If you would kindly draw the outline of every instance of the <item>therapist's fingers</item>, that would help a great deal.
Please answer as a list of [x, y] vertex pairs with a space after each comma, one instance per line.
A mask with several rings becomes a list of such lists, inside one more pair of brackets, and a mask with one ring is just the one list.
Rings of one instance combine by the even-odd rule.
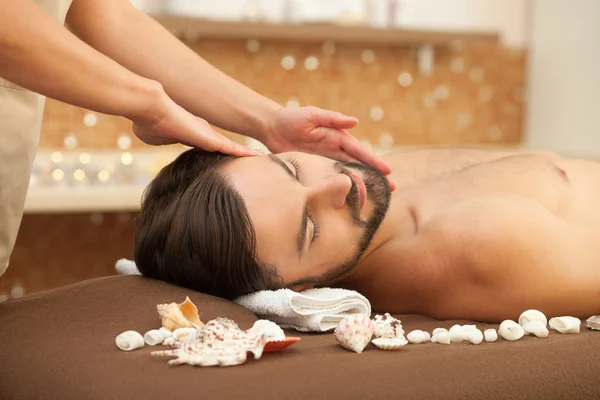
[[378, 170], [385, 175], [389, 175], [391, 172], [391, 166], [373, 152], [360, 143], [358, 139], [357, 139], [345, 131], [341, 140], [341, 147], [348, 155], [358, 160], [362, 163], [369, 165]]
[[[347, 162], [364, 164], [364, 162], [358, 159], [353, 157], [343, 150], [341, 149], [335, 154], [331, 154], [330, 156], [334, 159]], [[396, 190], [397, 186], [395, 182], [393, 180], [389, 175], [386, 175], [386, 178], [390, 187], [391, 192], [392, 191]]]

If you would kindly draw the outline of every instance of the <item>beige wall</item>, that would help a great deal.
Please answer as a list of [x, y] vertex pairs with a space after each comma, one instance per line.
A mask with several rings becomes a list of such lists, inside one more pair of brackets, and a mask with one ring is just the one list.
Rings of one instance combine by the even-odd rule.
[[584, 157], [600, 157], [600, 0], [536, 0], [533, 5], [531, 22], [530, 55], [528, 70], [529, 91], [525, 132], [526, 138], [525, 142], [528, 147], [541, 148]]

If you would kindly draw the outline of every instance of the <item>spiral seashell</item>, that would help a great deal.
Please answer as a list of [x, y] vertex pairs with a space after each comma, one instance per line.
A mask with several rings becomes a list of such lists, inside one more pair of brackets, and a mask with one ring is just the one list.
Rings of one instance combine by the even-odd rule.
[[539, 338], [544, 338], [548, 337], [549, 331], [546, 326], [545, 322], [538, 320], [531, 320], [524, 324], [523, 328], [526, 334], [532, 334]]
[[529, 322], [533, 321], [537, 321], [542, 322], [544, 326], [547, 325], [548, 321], [546, 316], [540, 311], [532, 309], [528, 310], [527, 310], [521, 314], [518, 321], [519, 325], [523, 326]]
[[580, 333], [581, 322], [579, 318], [567, 316], [562, 317], [555, 317], [550, 319], [549, 324], [550, 327], [558, 332], [567, 334]]
[[464, 339], [464, 333], [463, 329], [461, 325], [455, 325], [450, 328], [449, 333], [450, 339], [452, 343], [461, 343]]
[[383, 337], [381, 338], [376, 338], [371, 341], [375, 346], [382, 350], [386, 350], [390, 351], [397, 350], [405, 346], [409, 342], [403, 338], [391, 338]]
[[498, 336], [498, 335], [495, 329], [486, 329], [484, 332], [484, 337], [487, 343], [488, 342], [494, 342], [497, 340]]
[[173, 336], [173, 332], [166, 328], [162, 327], [158, 329], [161, 333], [164, 339], [168, 338]]
[[479, 344], [483, 341], [483, 334], [480, 329], [474, 328], [476, 329], [471, 329], [467, 330], [464, 334], [465, 339], [469, 341], [472, 344], [478, 345]]
[[143, 337], [146, 344], [152, 346], [158, 345], [162, 343], [164, 339], [164, 337], [161, 331], [156, 329], [154, 329], [145, 333]]
[[197, 307], [193, 303], [187, 296], [185, 302], [178, 304], [177, 303], [161, 304], [157, 305], [157, 311], [162, 323], [162, 327], [172, 330], [180, 328], [194, 328], [201, 329], [204, 325], [199, 318]]
[[599, 330], [600, 332], [600, 316], [592, 316], [586, 320], [587, 327], [590, 329], [595, 330]]
[[141, 334], [135, 331], [131, 330], [122, 333], [117, 336], [115, 342], [118, 348], [124, 351], [131, 351], [140, 348], [144, 347], [144, 339]]
[[342, 347], [357, 353], [362, 353], [372, 338], [374, 331], [373, 321], [369, 318], [360, 314], [352, 314], [342, 319], [339, 323], [334, 332], [334, 337]]
[[525, 333], [523, 328], [519, 324], [514, 321], [510, 320], [504, 320], [500, 325], [498, 332], [500, 336], [509, 341], [515, 341], [521, 339]]
[[406, 337], [410, 343], [414, 344], [418, 344], [426, 342], [430, 340], [431, 338], [429, 333], [421, 330], [412, 330]]
[[383, 314], [385, 315], [377, 315], [373, 318], [374, 334], [375, 338], [400, 338], [404, 339], [404, 331], [402, 326], [401, 321], [393, 317], [388, 313]]

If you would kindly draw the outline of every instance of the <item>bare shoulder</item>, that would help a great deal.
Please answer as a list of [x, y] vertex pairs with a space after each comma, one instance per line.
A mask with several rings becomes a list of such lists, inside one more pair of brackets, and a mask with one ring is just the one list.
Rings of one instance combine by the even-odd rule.
[[539, 203], [527, 197], [508, 195], [490, 195], [475, 198], [455, 204], [440, 212], [423, 227], [424, 240], [430, 240], [447, 249], [468, 258], [471, 264], [479, 266], [489, 264], [488, 260], [497, 258], [498, 252], [521, 245], [530, 245], [550, 234], [568, 234], [566, 230], [570, 228], [569, 224], [561, 220]]
[[[526, 308], [536, 307], [551, 314], [567, 313], [581, 315], [600, 310], [600, 300], [597, 287], [600, 283], [600, 257], [597, 249], [600, 244], [600, 234], [578, 227], [559, 218], [536, 202], [524, 197], [514, 196], [490, 196], [475, 199], [457, 204], [442, 212], [425, 227], [424, 235], [439, 252], [444, 251], [445, 255], [441, 265], [457, 289], [452, 306], [476, 318], [495, 320], [510, 317]], [[439, 308], [444, 305], [439, 302], [435, 305], [439, 311], [450, 315], [457, 310]]]

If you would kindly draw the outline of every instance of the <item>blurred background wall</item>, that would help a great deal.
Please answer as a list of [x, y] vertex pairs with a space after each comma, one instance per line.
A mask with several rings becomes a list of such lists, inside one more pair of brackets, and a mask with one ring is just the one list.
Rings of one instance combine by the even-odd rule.
[[529, 60], [527, 68], [528, 92], [528, 111], [526, 115], [525, 136], [525, 146], [543, 148], [577, 156], [600, 158], [600, 130], [598, 120], [600, 112], [600, 1], [592, 0], [576, 0], [572, 1], [560, 0], [533, 1], [530, 25], [529, 46]]
[[[597, 73], [600, 54], [600, 2], [589, 0], [345, 0], [333, 1], [287, 0], [134, 0], [134, 6], [154, 16], [202, 57], [253, 89], [289, 107], [312, 105], [336, 110], [360, 118], [360, 124], [351, 133], [380, 153], [407, 146], [467, 145], [472, 146], [530, 146], [595, 157], [600, 155], [600, 136], [594, 117], [600, 103], [600, 79]], [[94, 113], [48, 99], [40, 146], [27, 203], [27, 210], [8, 272], [0, 280], [0, 300], [75, 282], [80, 280], [114, 273], [114, 262], [121, 257], [131, 258], [134, 221], [142, 190], [158, 170], [185, 148], [178, 146], [151, 149], [134, 138], [128, 120]], [[301, 41], [302, 32], [335, 25], [341, 38], [346, 29], [360, 29], [359, 40]], [[271, 35], [259, 39], [243, 32], [259, 32], [261, 24], [302, 27], [294, 40]], [[227, 29], [240, 34], [226, 37], [205, 33], [219, 24], [233, 24]], [[392, 32], [399, 41], [378, 41], [373, 32]], [[225, 131], [229, 137], [253, 147], [261, 147], [259, 143]]]

